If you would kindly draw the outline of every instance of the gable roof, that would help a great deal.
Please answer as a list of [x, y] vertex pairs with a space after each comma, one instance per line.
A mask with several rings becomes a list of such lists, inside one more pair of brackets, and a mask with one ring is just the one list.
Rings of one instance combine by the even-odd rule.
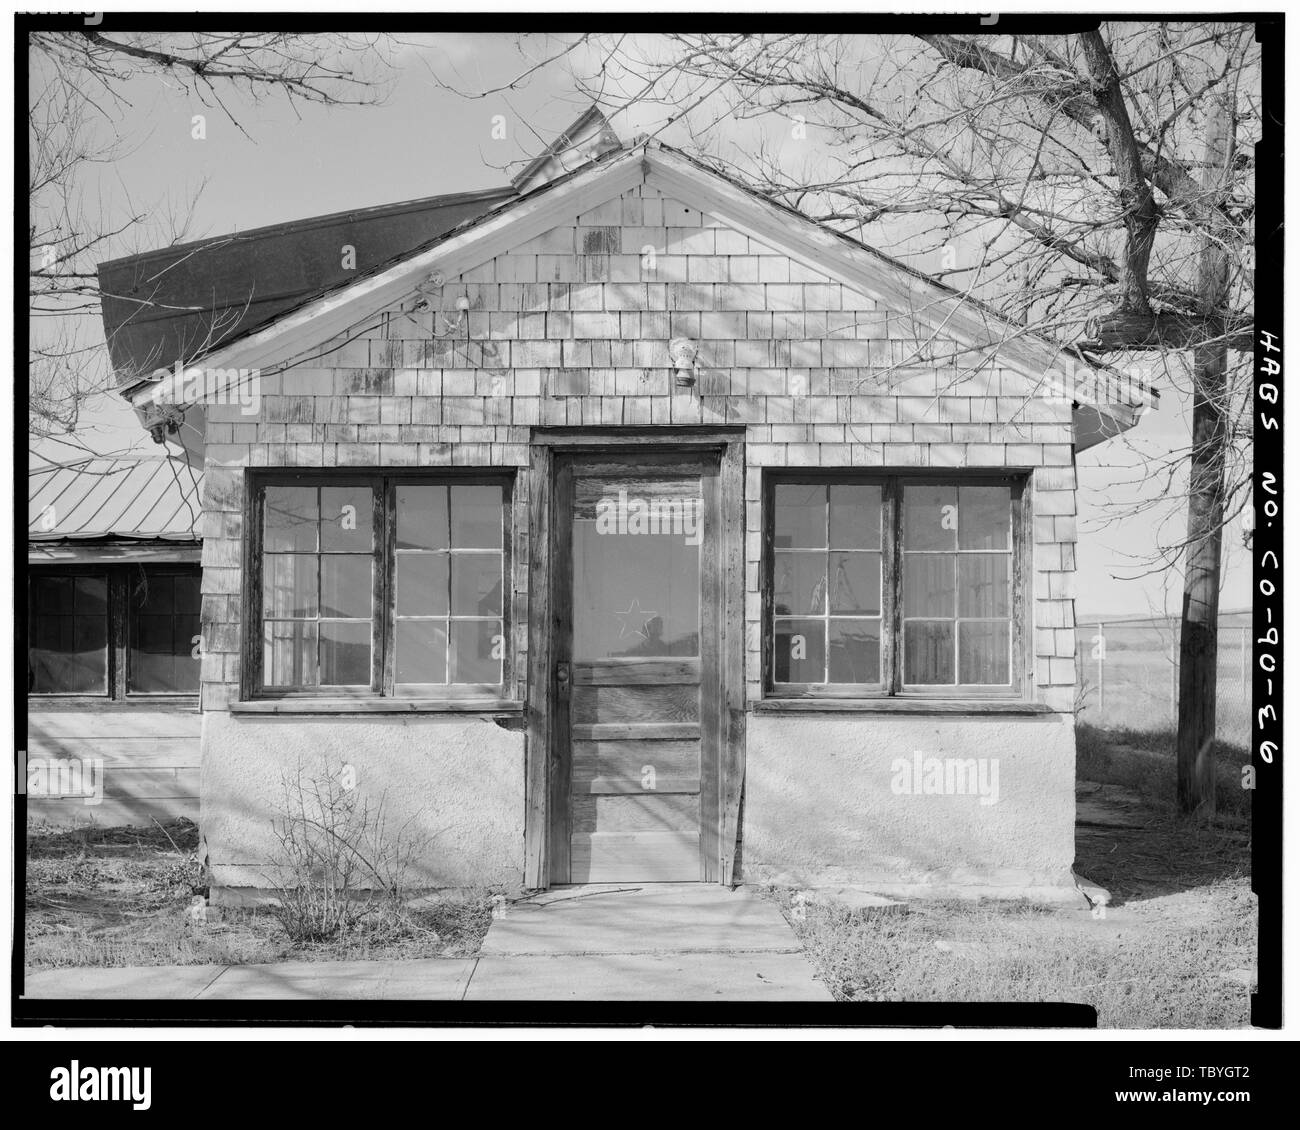
[[137, 459], [91, 458], [72, 466], [54, 463], [30, 467], [28, 479], [29, 542], [49, 542], [76, 539], [107, 539], [156, 540], [197, 543], [201, 537], [196, 527], [201, 514], [200, 497], [201, 477], [184, 463], [163, 458]]
[[[102, 263], [98, 271], [105, 334], [113, 367], [123, 383], [209, 352], [275, 322], [282, 315], [373, 270], [400, 261], [465, 222], [516, 196], [514, 189], [504, 188], [437, 196], [282, 223], [178, 245]], [[355, 250], [355, 269], [344, 268], [341, 250], [348, 245]]]
[[[1159, 394], [1134, 378], [1008, 319], [987, 305], [802, 214], [770, 200], [675, 149], [648, 140], [595, 157], [584, 166], [465, 221], [425, 247], [365, 273], [280, 315], [275, 321], [203, 355], [211, 368], [272, 369], [290, 364], [308, 351], [411, 296], [430, 275], [457, 276], [644, 182], [893, 310], [909, 312], [917, 321], [1025, 376], [1037, 389], [1051, 372], [1064, 378], [1075, 365], [1084, 367], [1084, 379], [1055, 395], [1069, 394], [1075, 402], [1081, 448], [1133, 425], [1141, 411], [1153, 405]], [[132, 402], [140, 404], [153, 397], [151, 384], [135, 388]]]

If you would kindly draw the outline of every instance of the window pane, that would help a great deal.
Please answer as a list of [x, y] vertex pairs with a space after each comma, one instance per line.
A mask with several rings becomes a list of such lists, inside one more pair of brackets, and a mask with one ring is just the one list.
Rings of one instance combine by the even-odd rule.
[[825, 548], [827, 544], [827, 505], [826, 486], [819, 484], [782, 484], [775, 487], [774, 496], [774, 544], [776, 548]]
[[[700, 539], [686, 531], [684, 522], [676, 533], [647, 533], [630, 522], [610, 523], [601, 499], [619, 500], [627, 482], [593, 475], [574, 476], [575, 506], [572, 525], [574, 658], [699, 655], [700, 615]], [[701, 513], [702, 489], [699, 477], [668, 477], [654, 480], [638, 479], [633, 499], [658, 508], [663, 499]]]
[[396, 609], [397, 615], [444, 616], [448, 613], [448, 581], [449, 557], [445, 554], [419, 553], [399, 553], [396, 558], [397, 579]]
[[447, 630], [445, 621], [399, 621], [396, 630], [396, 682], [404, 684], [446, 683], [446, 660]]
[[371, 616], [372, 604], [372, 560], [369, 556], [355, 555], [327, 555], [321, 557], [321, 616], [329, 617], [367, 618]]
[[903, 549], [908, 550], [951, 550], [956, 548], [957, 522], [957, 488], [947, 486], [913, 485], [904, 487], [904, 516]]
[[57, 615], [70, 615], [73, 611], [73, 589], [74, 579], [69, 576], [39, 576], [32, 579], [32, 598], [34, 611], [38, 614]]
[[103, 616], [107, 614], [107, 579], [103, 577], [75, 577], [74, 598], [75, 613], [79, 616]]
[[[200, 662], [194, 655], [194, 638], [200, 631], [198, 613], [181, 610], [174, 604], [163, 612], [150, 611], [133, 614], [129, 627], [131, 649], [128, 661], [127, 690], [133, 693], [192, 693], [198, 690]], [[174, 593], [187, 590], [196, 579], [188, 577], [163, 578]], [[161, 607], [155, 599], [150, 607], [155, 609]], [[151, 593], [156, 595], [158, 588], [151, 585]]]
[[107, 656], [105, 647], [84, 639], [80, 645], [76, 643], [56, 652], [45, 652], [34, 657], [37, 676], [34, 688], [35, 693], [107, 694]]
[[1010, 558], [1008, 554], [963, 554], [958, 559], [958, 614], [963, 617], [1005, 617], [1009, 615], [1009, 568]]
[[198, 616], [201, 609], [201, 577], [196, 573], [183, 576], [177, 576], [173, 578], [173, 590], [175, 597], [175, 608], [178, 613], [192, 614]]
[[369, 552], [373, 546], [374, 519], [373, 514], [373, 490], [368, 485], [341, 487], [326, 487], [321, 489], [321, 549], [329, 551]]
[[817, 613], [822, 615], [826, 610], [827, 557], [825, 553], [776, 553], [773, 587], [773, 607], [777, 615]]
[[910, 621], [904, 623], [904, 682], [908, 684], [932, 685], [937, 684], [952, 684], [954, 680], [954, 627], [953, 622]]
[[263, 546], [264, 552], [313, 552], [317, 550], [318, 506], [318, 489], [314, 487], [290, 486], [267, 486], [264, 497], [264, 522], [265, 528]]
[[136, 648], [142, 652], [170, 654], [172, 648], [173, 620], [171, 615], [143, 614], [137, 616], [134, 621], [133, 641]]
[[829, 667], [828, 680], [832, 683], [855, 683], [878, 684], [880, 680], [880, 622], [876, 620], [831, 620], [829, 624]]
[[778, 620], [775, 625], [773, 662], [774, 680], [779, 683], [822, 683], [826, 677], [824, 620]]
[[172, 655], [159, 655], [143, 654], [133, 657], [130, 675], [131, 691], [138, 694], [184, 694], [197, 692], [199, 681], [199, 661], [189, 657], [188, 653], [183, 657]]
[[407, 484], [396, 487], [397, 549], [448, 549], [450, 544], [447, 487], [443, 485], [414, 485]]
[[453, 548], [500, 548], [502, 543], [503, 493], [501, 486], [454, 484], [450, 486], [451, 512], [451, 540]]
[[830, 610], [832, 614], [853, 613], [876, 616], [880, 615], [881, 569], [879, 553], [834, 553], [833, 558], [833, 574], [830, 584]]
[[997, 486], [982, 486], [960, 488], [959, 523], [960, 548], [980, 550], [1005, 550], [1010, 548], [1010, 488]]
[[499, 616], [501, 612], [502, 584], [502, 558], [496, 554], [453, 554], [451, 558], [452, 598], [452, 615]]
[[29, 653], [29, 688], [32, 693], [90, 694], [103, 695], [108, 693], [108, 654], [107, 579], [102, 576], [38, 576], [32, 578]]
[[[30, 630], [30, 644], [33, 649], [54, 650], [71, 650], [71, 619], [54, 616], [37, 616], [33, 618]], [[64, 641], [64, 627], [66, 627], [66, 645]]]
[[321, 622], [319, 626], [321, 685], [368, 685], [371, 681], [371, 626], [369, 622], [353, 623]]
[[964, 684], [1007, 685], [1010, 680], [1010, 621], [996, 622], [961, 622], [959, 626], [959, 652], [960, 682]]
[[172, 576], [144, 576], [132, 575], [130, 582], [130, 604], [132, 608], [146, 614], [160, 614], [170, 616], [174, 608], [174, 584]]
[[266, 685], [276, 687], [313, 687], [319, 684], [316, 658], [317, 626], [316, 622], [290, 621], [278, 621], [264, 624], [263, 678]]
[[317, 573], [319, 559], [313, 555], [274, 554], [265, 556], [263, 567], [263, 616], [269, 618], [315, 617], [318, 608]]
[[499, 683], [501, 679], [501, 658], [492, 656], [494, 651], [501, 652], [501, 621], [452, 621], [451, 626], [451, 683]]
[[876, 485], [856, 484], [834, 484], [829, 487], [830, 548], [849, 549], [879, 549], [881, 545], [881, 510], [882, 488]]
[[903, 616], [908, 617], [950, 617], [954, 615], [954, 554], [904, 554]]
[[39, 633], [45, 646], [31, 647], [32, 693], [107, 694], [107, 671], [106, 624], [92, 620], [78, 621], [65, 618], [53, 622]]

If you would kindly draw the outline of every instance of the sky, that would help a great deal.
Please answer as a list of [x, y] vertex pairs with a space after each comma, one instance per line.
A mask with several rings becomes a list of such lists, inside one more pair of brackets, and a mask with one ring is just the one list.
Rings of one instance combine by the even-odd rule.
[[[148, 203], [153, 214], [188, 216], [187, 240], [339, 211], [440, 194], [502, 186], [523, 157], [540, 149], [587, 106], [563, 66], [544, 67], [521, 89], [470, 100], [440, 86], [435, 74], [462, 90], [483, 90], [514, 79], [527, 64], [515, 35], [426, 36], [397, 50], [387, 99], [381, 106], [296, 108], [275, 99], [253, 106], [238, 97], [227, 99], [239, 127], [215, 105], [200, 103], [163, 76], [145, 76], [129, 82], [115, 111], [125, 151], [89, 187], [110, 214], [127, 200]], [[1181, 577], [1151, 564], [1159, 536], [1174, 540], [1185, 523], [1177, 503], [1123, 519], [1114, 517], [1156, 490], [1143, 472], [1149, 452], [1187, 447], [1190, 428], [1188, 405], [1177, 389], [1162, 386], [1160, 407], [1146, 415], [1129, 435], [1099, 445], [1078, 456], [1080, 523], [1077, 611], [1080, 616], [1177, 614], [1181, 605]], [[146, 456], [157, 452], [122, 401], [106, 396], [96, 398], [84, 413], [77, 438], [99, 451], [133, 447]], [[1223, 610], [1249, 607], [1249, 559], [1239, 524], [1225, 532]], [[170, 243], [170, 229], [162, 222], [149, 222], [104, 259]], [[619, 119], [614, 124], [625, 141], [652, 123]], [[195, 114], [205, 115], [204, 138], [193, 137]], [[532, 40], [525, 49], [540, 54], [546, 45]], [[662, 138], [674, 142], [671, 127]]]

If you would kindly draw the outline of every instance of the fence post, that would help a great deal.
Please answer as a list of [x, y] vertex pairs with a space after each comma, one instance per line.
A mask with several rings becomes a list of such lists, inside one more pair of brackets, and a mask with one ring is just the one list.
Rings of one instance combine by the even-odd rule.
[[1099, 645], [1097, 649], [1098, 708], [1098, 713], [1100, 724], [1105, 725], [1105, 693], [1104, 670], [1104, 659], [1106, 647], [1105, 638], [1105, 623], [1099, 620], [1097, 641]]
[[1241, 678], [1242, 700], [1249, 715], [1251, 704], [1251, 699], [1249, 688], [1250, 665], [1248, 628], [1244, 626], [1239, 629], [1240, 636], [1241, 664]]

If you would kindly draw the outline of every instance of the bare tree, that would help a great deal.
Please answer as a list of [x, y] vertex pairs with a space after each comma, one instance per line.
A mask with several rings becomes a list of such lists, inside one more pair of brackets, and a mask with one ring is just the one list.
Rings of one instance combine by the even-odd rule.
[[761, 193], [899, 256], [997, 309], [1013, 322], [1189, 393], [1194, 406], [1190, 447], [1160, 453], [1143, 466], [1147, 507], [1167, 502], [1185, 482], [1186, 534], [1171, 540], [1154, 566], [1183, 565], [1183, 698], [1179, 724], [1179, 795], [1184, 809], [1214, 810], [1208, 751], [1213, 740], [1217, 605], [1223, 527], [1249, 505], [1251, 422], [1248, 406], [1252, 347], [1254, 167], [1249, 145], [1259, 137], [1259, 52], [1248, 24], [1113, 24], [1078, 36], [668, 35], [646, 39], [591, 36], [546, 41], [532, 67], [497, 92], [513, 92], [535, 67], [564, 57], [580, 89], [618, 120], [646, 119], [685, 138], [697, 156]]
[[38, 31], [29, 36], [31, 83], [28, 106], [30, 235], [29, 307], [32, 342], [29, 357], [29, 434], [35, 439], [74, 432], [86, 400], [113, 387], [102, 344], [97, 263], [122, 254], [186, 240], [197, 192], [180, 199], [138, 201], [117, 181], [107, 191], [103, 179], [140, 139], [124, 125], [138, 92], [132, 85], [142, 76], [156, 76], [188, 117], [195, 105], [215, 110], [248, 137], [244, 120], [252, 108], [269, 99], [324, 106], [374, 104], [384, 98], [389, 42], [386, 38], [280, 33], [113, 34], [91, 28], [84, 31]]

